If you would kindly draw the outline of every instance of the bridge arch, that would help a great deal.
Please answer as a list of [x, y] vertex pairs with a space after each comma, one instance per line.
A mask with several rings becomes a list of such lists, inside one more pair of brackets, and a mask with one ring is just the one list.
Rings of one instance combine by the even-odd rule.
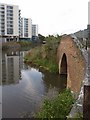
[[78, 93], [80, 90], [82, 81], [83, 81], [85, 73], [85, 62], [84, 58], [81, 53], [81, 52], [73, 40], [73, 39], [70, 35], [66, 35], [68, 36], [65, 36], [61, 39], [60, 44], [58, 48], [57, 55], [59, 66], [59, 74], [67, 74], [67, 88], [70, 88], [73, 92]]
[[64, 53], [60, 62], [62, 63], [59, 63], [59, 71], [60, 69], [59, 73], [61, 74], [65, 74], [66, 76], [67, 72], [67, 58], [65, 53]]

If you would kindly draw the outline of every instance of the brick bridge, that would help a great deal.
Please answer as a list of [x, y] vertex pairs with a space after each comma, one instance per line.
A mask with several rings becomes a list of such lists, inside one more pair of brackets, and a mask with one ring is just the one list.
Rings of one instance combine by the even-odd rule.
[[61, 40], [60, 44], [58, 48], [58, 56], [59, 70], [59, 74], [67, 74], [67, 88], [69, 88], [76, 93], [78, 93], [80, 90], [82, 81], [83, 81], [85, 74], [85, 60], [81, 52], [71, 36], [69, 35], [65, 36], [61, 39]]
[[90, 120], [90, 49], [86, 50], [80, 41], [74, 34], [70, 34], [72, 35], [67, 35], [63, 36], [60, 42], [60, 44], [58, 48], [57, 54], [59, 67], [59, 74], [68, 76], [67, 77], [67, 88], [68, 88], [72, 89], [70, 90], [77, 94], [78, 93], [77, 99], [76, 102], [73, 107], [70, 113], [69, 117], [74, 117], [76, 113], [77, 115], [78, 113], [78, 112], [83, 115], [84, 115], [84, 118], [87, 118], [87, 116]]

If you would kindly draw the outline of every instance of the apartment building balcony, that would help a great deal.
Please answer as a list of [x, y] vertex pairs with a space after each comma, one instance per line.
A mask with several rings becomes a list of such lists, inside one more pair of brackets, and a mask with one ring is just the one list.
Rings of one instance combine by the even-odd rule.
[[5, 35], [5, 30], [0, 30], [0, 36], [1, 36]]
[[0, 24], [1, 26], [5, 26], [5, 22], [0, 20]]
[[5, 30], [5, 26], [0, 26], [1, 28], [1, 30]]
[[5, 10], [1, 9], [0, 8], [0, 13], [3, 14], [5, 14]]
[[5, 10], [5, 8], [1, 6], [0, 5], [0, 10]]
[[13, 16], [7, 16], [7, 20], [13, 20]]
[[13, 28], [13, 24], [7, 24], [7, 28]]
[[12, 11], [13, 7], [14, 6], [11, 6], [7, 5], [7, 9], [11, 9]]
[[0, 25], [5, 25], [4, 19], [2, 22], [0, 19]]
[[5, 21], [5, 18], [1, 18], [0, 16], [0, 21], [3, 21], [1, 22]]

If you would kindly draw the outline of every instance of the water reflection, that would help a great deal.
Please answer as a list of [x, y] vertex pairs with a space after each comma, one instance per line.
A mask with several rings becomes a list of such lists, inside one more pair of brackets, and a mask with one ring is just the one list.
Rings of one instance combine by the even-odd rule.
[[10, 51], [6, 53], [3, 53], [2, 56], [2, 67], [3, 65], [2, 70], [2, 79], [3, 85], [8, 84], [14, 84], [12, 83], [16, 84], [20, 82], [18, 81], [21, 80], [21, 69], [25, 68], [25, 64], [23, 64], [23, 60], [24, 52], [17, 52], [13, 51], [15, 52], [11, 51], [13, 52]]
[[33, 68], [25, 64], [24, 65], [23, 58], [26, 52], [14, 52], [10, 51], [6, 53], [3, 52], [2, 57], [2, 78], [3, 86], [2, 90], [3, 108], [3, 118], [18, 118], [24, 115], [23, 113], [28, 113], [31, 115], [38, 111], [39, 108], [42, 101], [46, 96], [50, 97], [56, 95], [61, 89], [65, 88], [66, 81], [65, 80], [65, 76], [62, 80], [61, 77], [57, 74], [51, 74], [47, 72], [43, 71], [45, 72], [40, 71], [39, 69]]
[[45, 84], [46, 84], [46, 85], [49, 90], [49, 87], [53, 87], [54, 89], [54, 87], [58, 89], [58, 90], [62, 90], [62, 89], [66, 88], [67, 82], [67, 75], [66, 74], [64, 75], [52, 74], [48, 74], [48, 72], [45, 72], [44, 75], [43, 79]]

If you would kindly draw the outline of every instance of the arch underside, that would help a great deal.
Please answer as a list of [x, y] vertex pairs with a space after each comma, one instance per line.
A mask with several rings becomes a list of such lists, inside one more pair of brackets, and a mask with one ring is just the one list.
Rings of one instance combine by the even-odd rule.
[[67, 58], [65, 52], [62, 56], [60, 67], [60, 73], [59, 71], [61, 80], [63, 80], [63, 85], [61, 85], [65, 87], [63, 88], [67, 88]]
[[67, 74], [67, 58], [65, 53], [64, 53], [61, 61], [60, 72], [60, 74]]

